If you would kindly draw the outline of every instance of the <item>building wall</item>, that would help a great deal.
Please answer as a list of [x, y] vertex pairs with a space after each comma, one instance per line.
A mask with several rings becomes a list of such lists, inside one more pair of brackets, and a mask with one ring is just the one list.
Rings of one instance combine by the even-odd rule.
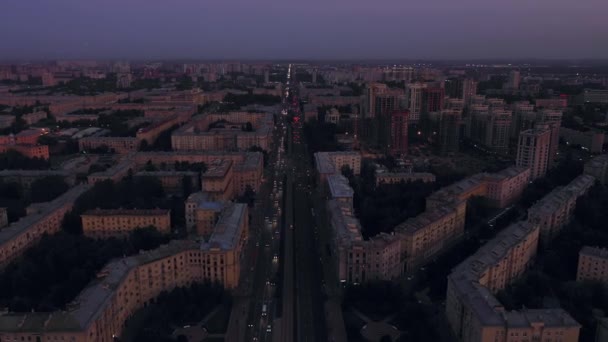
[[171, 232], [170, 210], [94, 210], [83, 213], [81, 217], [84, 235], [95, 238], [126, 237], [131, 232], [138, 228], [142, 228], [152, 226], [156, 228], [160, 233], [167, 234]]
[[516, 166], [530, 168], [530, 181], [544, 176], [546, 173], [549, 161], [549, 149], [551, 137], [551, 131], [549, 130], [532, 129], [520, 133], [518, 147], [516, 162]]
[[576, 281], [584, 281], [588, 280], [599, 281], [604, 283], [608, 283], [608, 250], [601, 248], [584, 246], [579, 253], [579, 256]]
[[84, 185], [80, 185], [70, 190], [56, 199], [43, 205], [40, 212], [22, 218], [18, 221], [13, 223], [8, 227], [0, 231], [0, 268], [4, 268], [12, 261], [21, 255], [40, 240], [44, 234], [54, 234], [60, 230], [63, 220], [65, 214], [71, 210], [76, 199], [90, 187]]
[[129, 153], [137, 151], [138, 147], [138, 140], [134, 137], [87, 137], [79, 139], [79, 150], [82, 151], [98, 148], [103, 146], [107, 146], [110, 150], [114, 150], [116, 153], [123, 154]]
[[551, 341], [574, 342], [578, 341], [580, 326], [569, 314], [561, 309], [545, 309], [518, 311], [506, 311], [493, 294], [503, 289], [521, 276], [529, 266], [535, 257], [538, 245], [539, 233], [538, 227], [527, 223], [516, 223], [503, 230], [499, 235], [481, 248], [472, 256], [456, 267], [448, 277], [448, 287], [446, 297], [446, 315], [451, 328], [458, 339], [465, 342], [508, 341]]

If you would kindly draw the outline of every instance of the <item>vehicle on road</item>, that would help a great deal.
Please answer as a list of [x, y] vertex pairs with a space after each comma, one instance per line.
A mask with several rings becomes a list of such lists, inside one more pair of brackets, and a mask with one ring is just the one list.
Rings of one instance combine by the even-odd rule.
[[263, 304], [262, 309], [262, 316], [266, 316], [267, 314], [267, 305], [265, 304]]

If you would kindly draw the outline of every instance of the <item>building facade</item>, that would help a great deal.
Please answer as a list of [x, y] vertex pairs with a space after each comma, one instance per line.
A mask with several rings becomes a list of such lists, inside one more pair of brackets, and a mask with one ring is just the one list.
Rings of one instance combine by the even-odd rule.
[[448, 285], [446, 297], [446, 316], [454, 334], [462, 342], [479, 342], [496, 341], [500, 342], [521, 341], [550, 341], [577, 342], [579, 337], [580, 325], [564, 309], [527, 309], [519, 311], [507, 311], [494, 295], [520, 277], [528, 269], [536, 255], [539, 235], [539, 227], [526, 222], [518, 222], [501, 231], [497, 236], [479, 249], [476, 253], [454, 268], [448, 278]]
[[139, 210], [135, 209], [129, 210], [124, 209], [114, 210], [105, 210], [97, 209], [87, 211], [81, 215], [83, 234], [90, 237], [103, 239], [113, 237], [123, 238], [129, 235], [133, 231], [138, 228], [153, 227], [163, 234], [169, 234], [171, 230], [170, 210], [162, 209], [155, 209]]
[[549, 163], [549, 149], [551, 141], [551, 131], [544, 129], [530, 129], [520, 133], [517, 150], [516, 164], [517, 166], [530, 169], [530, 179], [531, 181], [544, 176], [546, 174]]

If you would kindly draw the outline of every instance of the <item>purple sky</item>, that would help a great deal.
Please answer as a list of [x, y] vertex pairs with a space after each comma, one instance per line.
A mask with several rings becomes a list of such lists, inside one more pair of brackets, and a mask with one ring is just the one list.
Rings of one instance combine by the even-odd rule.
[[608, 58], [608, 0], [299, 0], [0, 0], [0, 59], [27, 58], [43, 59], [68, 58], [246, 58], [252, 59], [295, 58], [439, 58]]

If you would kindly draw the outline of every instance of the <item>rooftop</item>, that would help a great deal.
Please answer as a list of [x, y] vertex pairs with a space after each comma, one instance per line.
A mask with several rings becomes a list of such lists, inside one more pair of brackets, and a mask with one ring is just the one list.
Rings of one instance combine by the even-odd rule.
[[604, 248], [587, 246], [585, 246], [580, 250], [579, 255], [583, 255], [601, 258], [604, 259], [608, 259], [608, 249]]
[[333, 174], [328, 176], [327, 180], [330, 191], [333, 198], [343, 198], [345, 197], [352, 198], [354, 194], [354, 190], [350, 187], [348, 179], [344, 176], [340, 174]]
[[151, 216], [170, 215], [170, 209], [95, 209], [93, 210], [89, 210], [83, 213], [81, 216]]
[[207, 166], [206, 172], [202, 174], [202, 178], [223, 178], [227, 174], [230, 169], [232, 165], [232, 161], [227, 159], [217, 159], [210, 162]]
[[24, 233], [35, 224], [68, 203], [73, 204], [78, 197], [91, 188], [92, 187], [86, 184], [81, 184], [68, 190], [67, 192], [53, 200], [42, 205], [41, 204], [42, 211], [34, 214], [25, 216], [18, 221], [13, 223], [0, 231], [0, 244], [6, 243]]
[[232, 203], [223, 210], [215, 226], [212, 234], [208, 242], [203, 242], [201, 245], [201, 250], [206, 250], [218, 248], [222, 250], [230, 250], [235, 248], [240, 238], [243, 227], [244, 226], [243, 221], [248, 219], [247, 214], [247, 208], [246, 204], [240, 203]]

